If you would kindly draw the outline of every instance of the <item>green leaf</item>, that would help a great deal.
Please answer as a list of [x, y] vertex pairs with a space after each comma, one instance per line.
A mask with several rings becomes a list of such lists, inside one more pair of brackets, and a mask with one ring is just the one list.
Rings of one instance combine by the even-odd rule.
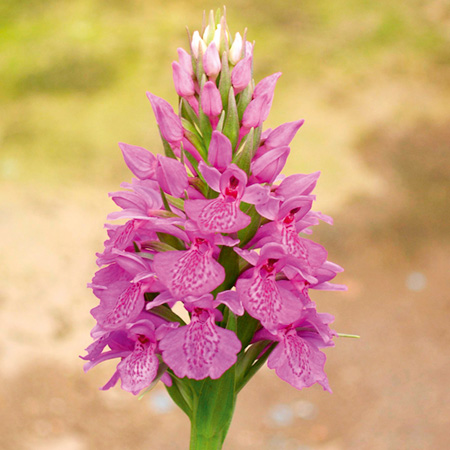
[[201, 108], [201, 105], [199, 105], [199, 115], [200, 123], [199, 127], [202, 135], [205, 148], [209, 148], [209, 145], [211, 140], [212, 132], [212, 128], [211, 123], [208, 117], [206, 116]]
[[[165, 194], [168, 202], [169, 203], [178, 209], [179, 209], [182, 211], [184, 211], [184, 200], [174, 197], [168, 194]], [[176, 217], [177, 217], [175, 214], [173, 215]]]
[[271, 342], [266, 340], [264, 341], [260, 341], [248, 347], [248, 349], [244, 352], [242, 351], [238, 356], [238, 360], [236, 364], [236, 385], [238, 385], [244, 378], [246, 374], [255, 361], [267, 345]]
[[203, 159], [207, 160], [207, 149], [204, 143], [203, 138], [200, 133], [195, 127], [192, 123], [183, 118], [181, 120], [185, 133], [186, 138], [190, 141], [199, 152]]
[[265, 363], [272, 352], [278, 343], [279, 342], [273, 342], [270, 346], [260, 358], [249, 368], [244, 376], [236, 385], [236, 394], [239, 392]]
[[151, 309], [150, 312], [159, 316], [171, 322], [177, 322], [181, 324], [182, 325], [186, 325], [186, 324], [183, 319], [173, 312], [168, 306], [164, 305], [160, 305]]
[[175, 378], [175, 376], [171, 376], [173, 381], [172, 386], [165, 386], [167, 391], [174, 402], [185, 412], [187, 416], [191, 419], [192, 415], [192, 399], [189, 398], [184, 390], [183, 391], [182, 381]]
[[178, 238], [174, 236], [167, 233], [159, 232], [156, 233], [161, 242], [168, 244], [172, 247], [177, 250], [186, 250], [186, 248], [182, 241]]
[[166, 156], [173, 159], [177, 159], [169, 143], [164, 138], [161, 133], [160, 127], [158, 125], [158, 128], [161, 140], [162, 140], [165, 156]]
[[[260, 226], [261, 222], [261, 217], [257, 211], [254, 205], [247, 205], [250, 207], [246, 210], [243, 211], [251, 217], [251, 221], [249, 225], [245, 228], [237, 232], [239, 241], [240, 239], [239, 248], [245, 246], [255, 235]], [[242, 201], [240, 206], [245, 206]]]
[[233, 159], [233, 162], [237, 164], [237, 166], [243, 170], [248, 174], [250, 174], [250, 168], [252, 156], [252, 151], [254, 144], [254, 130], [255, 129], [251, 128], [240, 148]]
[[232, 145], [233, 151], [235, 151], [239, 135], [239, 120], [234, 94], [232, 86], [229, 91], [227, 111], [224, 125], [223, 130], [223, 134], [228, 137]]
[[225, 117], [225, 113], [224, 109], [221, 113], [218, 123], [216, 127], [216, 131], [218, 131], [223, 132], [223, 128]]
[[248, 83], [250, 84], [239, 94], [239, 99], [237, 105], [239, 120], [242, 121], [243, 115], [245, 110], [249, 104], [252, 99], [253, 89], [252, 83]]
[[219, 378], [215, 380], [208, 378], [199, 382], [194, 383], [198, 397], [194, 397], [194, 403], [193, 412], [191, 420], [192, 429], [191, 438], [191, 448], [200, 449], [218, 449], [218, 446], [212, 447], [207, 441], [223, 442], [230, 424], [234, 410], [235, 404], [235, 397], [234, 393], [235, 381], [235, 367], [234, 365]]
[[218, 261], [224, 268], [226, 273], [224, 282], [217, 288], [213, 292], [214, 297], [218, 292], [231, 289], [234, 285], [239, 275], [239, 257], [232, 247], [223, 246], [219, 255]]
[[176, 248], [165, 242], [155, 240], [153, 241], [146, 241], [142, 244], [142, 248], [145, 249], [154, 251], [159, 252], [163, 252], [176, 250]]
[[[226, 111], [228, 107], [230, 87], [232, 91], [231, 82], [231, 76], [229, 68], [228, 57], [228, 53], [223, 51], [222, 58], [222, 67], [220, 75], [219, 85], [219, 89], [221, 96], [223, 108]], [[233, 92], [233, 99], [234, 97], [234, 90]]]
[[258, 320], [252, 317], [246, 312], [241, 316], [237, 320], [237, 335], [240, 340], [242, 344], [242, 348], [246, 348], [250, 343], [253, 338], [255, 332], [260, 324]]
[[[203, 49], [201, 45], [199, 45], [198, 52], [198, 57], [196, 60], [197, 64], [196, 65], [196, 70], [195, 72], [197, 80], [202, 80], [203, 74], [204, 76], [203, 61]], [[192, 57], [193, 61], [196, 57]]]
[[182, 98], [180, 104], [181, 115], [184, 119], [189, 121], [197, 126], [201, 125], [200, 124], [199, 119], [192, 107], [190, 105], [185, 98]]

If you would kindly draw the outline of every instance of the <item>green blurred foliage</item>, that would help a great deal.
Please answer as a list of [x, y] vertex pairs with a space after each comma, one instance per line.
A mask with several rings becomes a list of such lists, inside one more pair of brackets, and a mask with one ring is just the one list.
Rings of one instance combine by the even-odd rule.
[[[176, 105], [177, 99], [173, 89], [170, 62], [176, 58], [176, 47], [187, 48], [186, 25], [192, 30], [201, 28], [201, 10], [221, 6], [215, 2], [207, 1], [79, 0], [73, 1], [5, 0], [0, 5], [0, 97], [3, 117], [0, 123], [0, 177], [11, 180], [59, 184], [118, 182], [126, 173], [116, 142], [122, 141], [141, 145], [155, 151], [161, 151], [155, 123], [144, 91], [149, 90]], [[278, 1], [234, 0], [227, 3], [228, 22], [232, 33], [248, 28], [248, 39], [255, 42], [255, 80], [277, 71], [285, 73], [279, 83], [270, 123], [276, 125], [282, 121], [298, 119], [303, 110], [316, 109], [322, 112], [312, 115], [312, 126], [305, 135], [308, 160], [303, 167], [304, 171], [315, 169], [319, 164], [324, 170], [339, 171], [351, 170], [350, 153], [331, 148], [342, 143], [331, 134], [324, 136], [330, 116], [350, 117], [360, 113], [371, 121], [364, 108], [371, 109], [370, 101], [358, 103], [368, 86], [377, 86], [380, 80], [413, 80], [428, 85], [439, 83], [447, 94], [450, 54], [448, 26], [450, 14], [445, 2], [426, 2], [415, 0], [404, 2], [350, 0], [344, 1], [284, 0]], [[358, 117], [348, 124], [350, 135], [358, 135], [364, 125]]]

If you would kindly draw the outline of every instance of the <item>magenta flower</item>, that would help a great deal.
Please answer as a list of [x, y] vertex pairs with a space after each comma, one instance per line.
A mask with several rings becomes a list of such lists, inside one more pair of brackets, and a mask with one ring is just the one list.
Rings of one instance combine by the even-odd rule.
[[[177, 114], [166, 100], [147, 92], [160, 131], [164, 154], [153, 154], [141, 147], [119, 143], [124, 159], [134, 178], [121, 184], [121, 190], [109, 194], [119, 210], [108, 214], [108, 220], [126, 220], [125, 224], [106, 224], [108, 235], [103, 252], [97, 254], [98, 269], [89, 285], [100, 302], [90, 311], [96, 323], [91, 333], [94, 342], [86, 348], [85, 371], [110, 359], [117, 359], [117, 368], [102, 389], [110, 389], [120, 381], [121, 387], [135, 395], [149, 391], [158, 380], [162, 380], [172, 398], [192, 421], [191, 449], [221, 448], [230, 422], [237, 394], [265, 362], [282, 379], [299, 389], [318, 383], [331, 392], [324, 369], [325, 357], [320, 348], [332, 346], [336, 333], [329, 328], [333, 316], [318, 312], [310, 295], [313, 290], [345, 290], [345, 286], [331, 282], [343, 268], [327, 260], [327, 252], [323, 246], [306, 237], [321, 220], [332, 225], [332, 218], [313, 210], [315, 185], [321, 173], [282, 175], [294, 138], [304, 121], [300, 120], [284, 123], [273, 129], [262, 130], [274, 100], [275, 85], [282, 73], [277, 72], [256, 83], [253, 79], [253, 44], [238, 32], [232, 40], [224, 15], [219, 20], [212, 12], [205, 20], [203, 30], [191, 33], [190, 53], [178, 48], [178, 61], [172, 62], [172, 73], [179, 109]], [[178, 316], [179, 308], [184, 308], [186, 314]]]
[[208, 45], [208, 46], [203, 56], [203, 67], [205, 72], [210, 78], [215, 79], [220, 72], [221, 68], [221, 63], [219, 54], [218, 49], [214, 41]]
[[204, 84], [201, 96], [201, 106], [204, 113], [211, 119], [215, 118], [221, 114], [223, 106], [219, 90], [214, 82], [209, 81]]
[[160, 342], [163, 359], [174, 371], [177, 376], [181, 378], [186, 376], [198, 380], [208, 377], [215, 379], [219, 378], [222, 374], [236, 362], [238, 353], [241, 348], [241, 343], [234, 332], [222, 328], [216, 325], [215, 321], [221, 319], [221, 313], [214, 308], [214, 303], [211, 295], [208, 294], [198, 299], [185, 303], [185, 307], [191, 314], [191, 322], [187, 325], [176, 329], [170, 330]]
[[213, 258], [214, 245], [208, 240], [202, 237], [196, 237], [188, 250], [182, 251], [170, 251], [159, 253], [154, 257], [154, 269], [159, 279], [167, 288], [175, 298], [182, 298], [189, 295], [200, 296], [210, 292], [222, 283], [225, 277], [225, 273], [224, 268]]
[[220, 194], [216, 199], [206, 200], [187, 200], [185, 203], [185, 210], [189, 217], [197, 223], [199, 228], [206, 233], [212, 233], [216, 232], [225, 233], [233, 233], [248, 226], [251, 220], [249, 216], [244, 213], [240, 210], [240, 203], [245, 191], [247, 180], [247, 174], [232, 163], [221, 175], [216, 169], [208, 168], [205, 164], [200, 163], [199, 168], [208, 183], [209, 187]]

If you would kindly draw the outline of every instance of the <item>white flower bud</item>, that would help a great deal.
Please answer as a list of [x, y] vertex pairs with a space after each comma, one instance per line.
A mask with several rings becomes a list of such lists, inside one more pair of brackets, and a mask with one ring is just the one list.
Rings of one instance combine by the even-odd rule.
[[242, 38], [239, 32], [237, 32], [235, 36], [235, 38], [229, 52], [229, 60], [233, 65], [237, 63], [241, 58], [242, 54], [243, 42]]
[[195, 58], [198, 58], [199, 54], [199, 46], [201, 46], [203, 54], [205, 53], [207, 46], [203, 39], [200, 36], [198, 30], [193, 33], [191, 44], [192, 52]]

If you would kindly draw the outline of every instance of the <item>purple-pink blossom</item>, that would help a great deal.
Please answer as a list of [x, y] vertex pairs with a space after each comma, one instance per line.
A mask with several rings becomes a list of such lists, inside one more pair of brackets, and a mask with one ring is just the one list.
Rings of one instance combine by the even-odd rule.
[[[275, 86], [282, 73], [277, 72], [256, 83], [253, 77], [254, 45], [238, 32], [232, 40], [223, 17], [216, 25], [212, 14], [205, 30], [193, 33], [188, 52], [178, 48], [178, 61], [172, 62], [172, 74], [179, 107], [177, 113], [167, 101], [147, 92], [162, 139], [162, 148], [149, 150], [135, 145], [119, 143], [125, 163], [130, 170], [130, 180], [121, 184], [122, 189], [109, 194], [118, 209], [108, 215], [109, 222], [103, 251], [97, 254], [98, 270], [89, 285], [99, 302], [91, 311], [95, 324], [91, 334], [94, 342], [86, 348], [85, 371], [112, 358], [117, 361], [116, 369], [102, 389], [109, 389], [119, 382], [123, 389], [137, 395], [161, 380], [168, 386], [188, 383], [185, 377], [196, 380], [221, 378], [226, 372], [235, 378], [231, 385], [237, 387], [247, 382], [258, 359], [267, 358], [267, 364], [282, 379], [299, 390], [316, 383], [331, 391], [324, 369], [325, 355], [320, 348], [332, 346], [336, 334], [329, 328], [333, 316], [318, 312], [311, 290], [344, 290], [345, 286], [330, 282], [344, 269], [328, 260], [327, 250], [308, 236], [320, 221], [332, 224], [332, 218], [313, 210], [315, 198], [313, 192], [321, 172], [283, 176], [283, 170], [295, 144], [294, 137], [305, 121], [297, 120], [282, 124], [273, 129], [263, 129], [274, 99]], [[176, 308], [183, 308], [186, 315], [179, 317]], [[190, 387], [182, 395], [195, 395]]]

